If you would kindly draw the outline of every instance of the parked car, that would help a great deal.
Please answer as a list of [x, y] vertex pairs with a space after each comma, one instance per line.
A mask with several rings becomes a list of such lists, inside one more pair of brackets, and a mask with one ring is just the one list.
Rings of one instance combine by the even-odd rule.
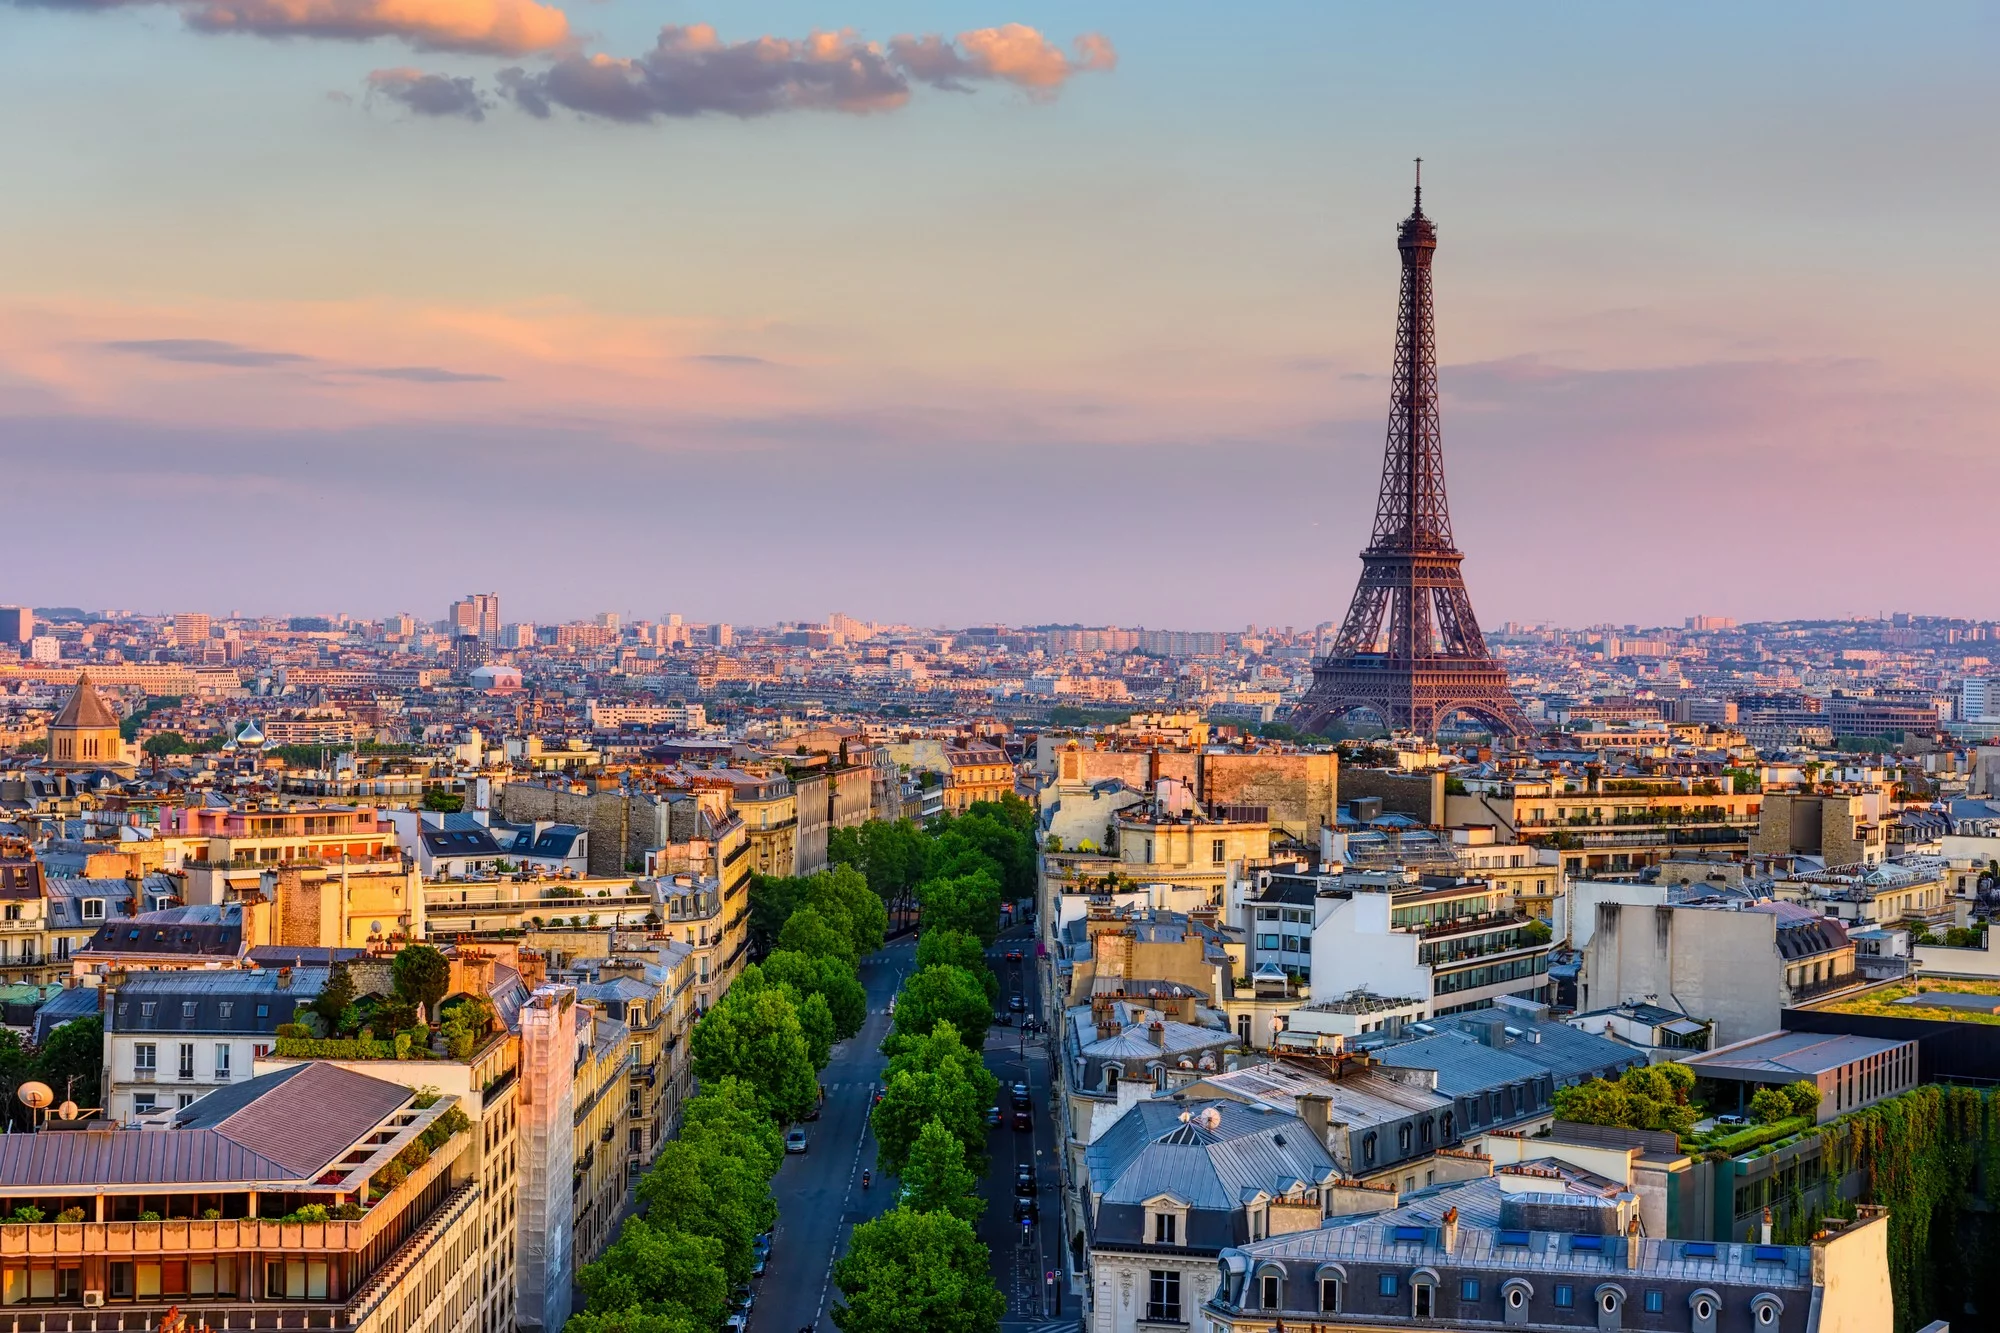
[[1012, 1117], [1012, 1124], [1015, 1131], [1031, 1132], [1033, 1127], [1031, 1113], [1025, 1110], [1016, 1110]]
[[1004, 1027], [1013, 1027], [1013, 1017], [1010, 1013], [1004, 1012], [997, 1012], [994, 1016], [994, 1025]]
[[785, 1139], [785, 1149], [788, 1154], [801, 1154], [806, 1153], [808, 1149], [806, 1132], [802, 1129], [794, 1128], [787, 1133]]
[[996, 1105], [988, 1108], [985, 1113], [985, 1122], [989, 1128], [998, 1127], [1002, 1122], [1002, 1113], [1000, 1108]]
[[1715, 1122], [1719, 1127], [1736, 1128], [1747, 1126], [1749, 1122], [1747, 1118], [1741, 1115], [1733, 1114], [1723, 1114], [1715, 1117]]
[[1014, 994], [1009, 997], [1008, 1004], [1008, 1010], [1016, 1012], [1022, 1012], [1025, 1008], [1024, 1000], [1020, 994]]

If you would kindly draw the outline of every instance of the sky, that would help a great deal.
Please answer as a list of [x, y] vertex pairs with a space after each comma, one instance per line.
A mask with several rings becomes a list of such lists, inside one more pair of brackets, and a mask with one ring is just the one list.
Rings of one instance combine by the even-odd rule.
[[926, 624], [1078, 622], [1189, 628], [1338, 621], [1351, 594], [1377, 491], [1396, 296], [1395, 222], [1408, 212], [1413, 157], [1441, 236], [1435, 273], [1447, 472], [1467, 580], [1482, 621], [1670, 624], [1696, 612], [1750, 619], [1910, 611], [2000, 618], [1992, 539], [2000, 485], [1999, 6], [1830, 4], [1546, 5], [899, 0], [0, 0], [0, 463], [10, 532], [0, 603], [435, 618], [467, 590], [497, 590], [506, 620], [556, 621], [605, 610], [753, 623], [847, 615]]

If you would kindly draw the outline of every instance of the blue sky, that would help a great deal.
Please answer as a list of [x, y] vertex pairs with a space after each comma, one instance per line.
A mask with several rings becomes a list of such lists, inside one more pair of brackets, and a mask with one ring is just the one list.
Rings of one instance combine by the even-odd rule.
[[[564, 45], [489, 55], [418, 40], [197, 31], [171, 2], [92, 11], [0, 4], [0, 290], [0, 462], [30, 487], [91, 487], [128, 541], [204, 541], [199, 561], [136, 561], [114, 541], [15, 566], [0, 601], [431, 613], [470, 576], [537, 620], [607, 608], [756, 620], [844, 611], [882, 619], [1314, 624], [1344, 609], [1375, 488], [1394, 297], [1394, 230], [1418, 153], [1442, 236], [1438, 283], [1448, 468], [1475, 601], [1486, 619], [1655, 620], [1912, 610], [2000, 615], [1993, 582], [1946, 544], [1919, 580], [1899, 531], [1977, 534], [2000, 474], [1992, 364], [2000, 345], [1993, 259], [1996, 8], [1807, 5], [1599, 7], [1108, 4], [540, 4], [538, 0], [411, 0], [453, 25], [484, 4], [567, 10]], [[709, 112], [625, 123], [559, 103], [542, 119], [509, 100], [501, 71], [547, 92], [598, 55], [637, 61], [668, 26], [709, 23], [719, 45], [837, 30], [884, 55], [898, 36], [941, 35], [968, 74], [952, 92], [885, 65], [907, 97], [863, 115], [787, 102], [754, 117]], [[975, 67], [979, 32], [1024, 24], [1068, 65], [1041, 85]], [[231, 14], [269, 29], [306, 7], [324, 35], [380, 0], [225, 0]], [[685, 110], [692, 77], [729, 73], [684, 45], [646, 89]], [[346, 551], [336, 569], [249, 557], [306, 530]], [[482, 116], [419, 114], [390, 92], [428, 75]], [[29, 506], [16, 534], [46, 550], [73, 533], [66, 514]], [[1775, 581], [1745, 563], [1804, 550], [1819, 568]], [[593, 544], [553, 568], [538, 535], [582, 532]], [[828, 524], [870, 534], [847, 560], [821, 554]], [[411, 566], [417, 536], [477, 557]], [[1081, 68], [1083, 35], [1102, 35], [1116, 68]], [[1674, 559], [1603, 556], [1666, 541]], [[961, 542], [967, 511], [981, 514], [989, 541]]]

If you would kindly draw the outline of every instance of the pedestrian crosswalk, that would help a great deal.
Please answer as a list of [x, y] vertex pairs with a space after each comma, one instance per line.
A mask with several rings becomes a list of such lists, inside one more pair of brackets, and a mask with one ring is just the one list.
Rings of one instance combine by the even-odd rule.
[[1000, 1322], [1001, 1333], [1078, 1333], [1080, 1326], [1080, 1319], [1075, 1318], [1034, 1321], [1003, 1318]]

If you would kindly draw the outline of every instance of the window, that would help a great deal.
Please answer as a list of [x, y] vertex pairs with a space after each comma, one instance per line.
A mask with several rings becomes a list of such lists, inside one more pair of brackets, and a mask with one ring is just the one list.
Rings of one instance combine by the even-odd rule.
[[1556, 1307], [1565, 1309], [1574, 1307], [1574, 1288], [1568, 1284], [1556, 1284], [1553, 1289], [1553, 1302]]
[[182, 1020], [192, 1020], [196, 1015], [196, 1002], [192, 1001], [182, 1001]]
[[143, 1116], [152, 1114], [156, 1108], [155, 1094], [150, 1093], [139, 1093], [134, 1095], [134, 1115]]
[[1704, 1297], [1696, 1300], [1694, 1307], [1697, 1319], [1707, 1320], [1712, 1316], [1714, 1309], [1712, 1302]]
[[156, 1010], [156, 1003], [151, 1001], [142, 1001], [140, 1008], [142, 1019], [150, 1019], [154, 1017]]
[[1386, 1297], [1392, 1297], [1398, 1294], [1399, 1288], [1399, 1281], [1397, 1275], [1393, 1273], [1384, 1273], [1379, 1276], [1378, 1287], [1379, 1294]]
[[1211, 859], [1213, 863], [1220, 864], [1225, 861], [1225, 839], [1213, 839], [1211, 845]]
[[226, 1020], [232, 1017], [233, 1009], [233, 1001], [220, 1001], [218, 1004], [218, 1015], [220, 1019]]
[[1653, 1314], [1664, 1313], [1664, 1293], [1659, 1290], [1649, 1290], [1644, 1293], [1643, 1308], [1646, 1313]]
[[1274, 1310], [1280, 1308], [1281, 1294], [1281, 1280], [1276, 1274], [1264, 1274], [1261, 1283], [1262, 1308]]
[[96, 898], [88, 898], [81, 901], [81, 917], [85, 920], [103, 920], [105, 916], [105, 900]]
[[191, 1080], [195, 1077], [194, 1058], [194, 1043], [179, 1043], [178, 1050], [178, 1077], [183, 1080]]
[[1280, 935], [1275, 933], [1268, 933], [1258, 935], [1258, 948], [1263, 949], [1276, 950], [1280, 948]]
[[227, 1043], [216, 1043], [214, 1049], [214, 1073], [217, 1081], [227, 1081], [231, 1076], [231, 1046]]
[[1150, 1275], [1148, 1301], [1146, 1317], [1149, 1321], [1178, 1323], [1182, 1321], [1180, 1292], [1181, 1274], [1174, 1270], [1151, 1270]]
[[1365, 1164], [1371, 1165], [1375, 1162], [1377, 1143], [1375, 1134], [1371, 1132], [1364, 1136], [1363, 1145], [1363, 1158]]
[[1177, 1244], [1177, 1215], [1165, 1211], [1154, 1214], [1154, 1242], [1161, 1244]]
[[261, 1020], [269, 1017], [269, 1008], [267, 1004], [259, 1004], [256, 1009], [256, 1017]]
[[1776, 1307], [1769, 1303], [1764, 1303], [1756, 1306], [1756, 1316], [1759, 1326], [1769, 1326], [1775, 1322], [1776, 1314]]
[[1480, 1297], [1480, 1285], [1477, 1279], [1467, 1278], [1461, 1280], [1460, 1287], [1460, 1299], [1466, 1301], [1477, 1301]]
[[1411, 1125], [1405, 1124], [1398, 1128], [1398, 1147], [1401, 1154], [1406, 1155], [1410, 1152], [1412, 1141]]
[[176, 1104], [178, 1109], [185, 1109], [191, 1105], [195, 1099], [195, 1094], [189, 1093], [182, 1093], [177, 1095], [177, 1100]]
[[1327, 1277], [1320, 1280], [1320, 1311], [1330, 1313], [1337, 1313], [1340, 1309], [1340, 1283], [1338, 1279]]
[[151, 1075], [157, 1069], [157, 1046], [152, 1043], [139, 1043], [134, 1046], [134, 1068], [141, 1078]]
[[1427, 1319], [1433, 1316], [1432, 1286], [1427, 1283], [1418, 1283], [1413, 1285], [1413, 1314], [1414, 1318]]

